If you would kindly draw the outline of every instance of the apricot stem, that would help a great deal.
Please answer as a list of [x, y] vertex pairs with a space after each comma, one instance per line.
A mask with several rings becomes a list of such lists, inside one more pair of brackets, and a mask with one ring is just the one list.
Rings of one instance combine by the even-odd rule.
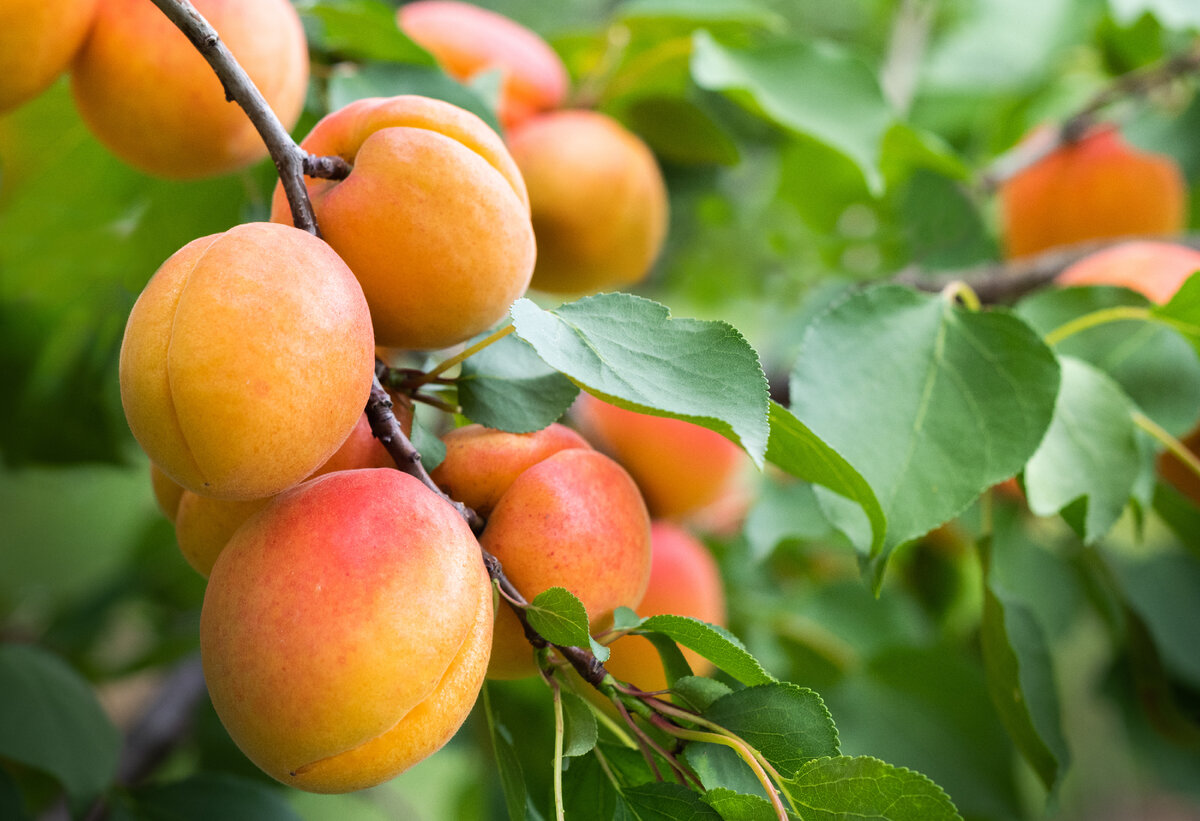
[[561, 689], [556, 679], [552, 675], [544, 677], [552, 689], [555, 721], [554, 767], [553, 784], [555, 807], [555, 816], [558, 821], [565, 821], [565, 815], [563, 801], [562, 776], [563, 742], [565, 731]]
[[951, 302], [960, 302], [968, 311], [977, 312], [981, 310], [982, 306], [980, 299], [968, 284], [961, 280], [956, 280], [943, 287], [942, 294], [943, 298]]
[[447, 371], [502, 338], [515, 331], [515, 326], [510, 323], [497, 330], [455, 355], [450, 357], [428, 372], [414, 379], [408, 383], [409, 387], [414, 390], [434, 380]]
[[1148, 321], [1153, 318], [1149, 307], [1131, 306], [1117, 306], [1096, 311], [1075, 318], [1067, 322], [1045, 335], [1044, 343], [1052, 348], [1071, 336], [1081, 332], [1110, 322], [1128, 320], [1144, 320]]
[[1163, 445], [1193, 473], [1196, 477], [1200, 479], [1200, 458], [1177, 439], [1155, 422], [1140, 411], [1134, 410], [1131, 415], [1135, 424]]

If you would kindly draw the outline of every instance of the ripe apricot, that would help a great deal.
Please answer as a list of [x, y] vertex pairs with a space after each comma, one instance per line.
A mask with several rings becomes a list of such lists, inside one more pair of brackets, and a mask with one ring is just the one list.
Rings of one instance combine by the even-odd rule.
[[[575, 435], [558, 425], [528, 435], [476, 429], [458, 437], [448, 436], [447, 458], [433, 475], [453, 488], [452, 498], [483, 500], [482, 509], [492, 506], [479, 543], [501, 561], [507, 578], [530, 600], [548, 587], [563, 586], [576, 595], [587, 609], [593, 631], [607, 628], [616, 607], [634, 605], [644, 593], [650, 566], [649, 518], [640, 494], [626, 472], [611, 459], [591, 449]], [[506, 606], [498, 611], [488, 677], [510, 679], [535, 673], [532, 650], [517, 619]]]
[[603, 402], [588, 394], [582, 394], [574, 409], [574, 413], [586, 435], [627, 469], [643, 493], [652, 516], [660, 519], [689, 515], [738, 492], [738, 480], [745, 463], [744, 455], [738, 447], [718, 433], [686, 421], [638, 413]]
[[1057, 283], [1062, 286], [1098, 284], [1123, 286], [1139, 292], [1155, 303], [1166, 303], [1190, 275], [1200, 270], [1200, 251], [1177, 243], [1146, 241], [1128, 241], [1089, 255], [1069, 266], [1056, 278]]
[[214, 709], [237, 745], [260, 768], [283, 783], [314, 792], [348, 792], [381, 783], [438, 750], [462, 724], [476, 700], [486, 669], [492, 629], [492, 595], [476, 539], [452, 507], [412, 477], [392, 469], [338, 471], [306, 482], [281, 495], [241, 527], [216, 562], [205, 594], [200, 630], [203, 667]]
[[[188, 179], [222, 174], [241, 169], [267, 156], [266, 146], [244, 111], [236, 104], [227, 100], [222, 84], [201, 54], [158, 8], [145, 0], [101, 0], [93, 28], [72, 65], [72, 87], [79, 112], [97, 139], [122, 160], [149, 174], [173, 179]], [[288, 0], [195, 0], [194, 6], [208, 20], [286, 127], [294, 125], [301, 111], [307, 87], [309, 53], [299, 17]]]
[[[417, 96], [360, 99], [320, 120], [301, 145], [313, 154], [341, 156], [355, 167], [344, 181], [309, 179], [308, 189], [323, 236], [357, 275], [369, 304], [379, 345], [413, 349], [441, 348], [458, 343], [496, 323], [528, 286], [536, 254], [526, 191], [519, 171], [499, 137], [476, 116], [448, 103]], [[276, 186], [271, 220], [290, 224], [292, 218], [280, 186]]]
[[156, 465], [151, 462], [150, 467], [151, 486], [157, 504], [160, 510], [169, 521], [174, 525], [182, 496], [186, 491], [177, 483], [169, 477]]
[[[726, 623], [726, 608], [723, 584], [718, 566], [704, 544], [678, 525], [664, 521], [654, 521], [651, 526], [652, 562], [649, 584], [641, 603], [634, 609], [643, 617], [665, 614], [686, 616], [724, 627]], [[611, 655], [605, 666], [614, 677], [650, 692], [667, 689], [667, 683], [661, 660], [653, 644], [643, 636], [626, 635], [609, 644]], [[694, 673], [703, 676], [712, 671], [712, 664], [689, 648], [681, 649]]]
[[400, 6], [397, 12], [397, 24], [409, 37], [431, 53], [449, 75], [464, 82], [484, 72], [498, 71], [502, 74], [497, 113], [503, 128], [511, 129], [538, 112], [560, 106], [566, 96], [568, 79], [565, 67], [556, 53], [538, 34], [503, 15], [468, 3], [454, 0], [419, 0]]
[[1005, 255], [1013, 258], [1032, 254], [1055, 246], [1108, 237], [1149, 234], [1177, 234], [1186, 226], [1187, 189], [1181, 170], [1170, 156], [1141, 151], [1128, 144], [1113, 126], [1095, 128], [1079, 140], [1063, 146], [1007, 181], [999, 190]]
[[131, 430], [154, 464], [185, 489], [218, 498], [247, 500], [272, 495], [305, 479], [343, 444], [363, 412], [372, 381], [374, 363], [370, 316], [359, 285], [335, 253], [320, 240], [298, 229], [269, 223], [252, 223], [190, 242], [163, 264], [134, 304], [126, 328], [119, 361], [121, 398]]
[[39, 95], [65, 70], [81, 45], [94, 17], [97, 0], [6, 0], [0, 7], [0, 112], [10, 110]]
[[608, 116], [591, 110], [556, 111], [533, 118], [509, 134], [509, 146], [528, 187], [538, 254], [531, 287], [555, 293], [580, 294], [633, 284], [645, 278], [663, 245], [667, 228], [668, 204], [666, 186], [652, 152], [638, 137]]

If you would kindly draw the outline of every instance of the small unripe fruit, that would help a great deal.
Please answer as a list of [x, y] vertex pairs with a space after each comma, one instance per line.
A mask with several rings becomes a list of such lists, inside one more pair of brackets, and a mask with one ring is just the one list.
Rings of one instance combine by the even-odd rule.
[[283, 783], [313, 792], [348, 792], [381, 783], [441, 748], [463, 722], [477, 698], [487, 664], [492, 628], [492, 593], [476, 539], [452, 507], [413, 478], [393, 469], [341, 471], [314, 479], [281, 495], [240, 529], [215, 564], [205, 595], [200, 632], [203, 668], [214, 708], [234, 741], [260, 768]]
[[183, 488], [212, 497], [247, 500], [273, 495], [305, 479], [343, 444], [363, 412], [375, 370], [369, 310], [354, 276], [326, 244], [297, 228], [255, 222], [194, 241], [168, 259], [145, 287], [129, 316], [120, 356], [121, 398], [131, 430], [152, 461]]

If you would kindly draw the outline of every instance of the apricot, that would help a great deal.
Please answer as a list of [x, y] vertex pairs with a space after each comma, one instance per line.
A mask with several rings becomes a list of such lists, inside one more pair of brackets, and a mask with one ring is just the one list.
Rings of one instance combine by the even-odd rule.
[[[455, 344], [495, 324], [528, 286], [536, 254], [525, 185], [502, 140], [476, 116], [449, 103], [417, 96], [361, 99], [321, 119], [301, 144], [304, 149], [315, 154], [340, 156], [354, 165], [344, 181], [309, 179], [307, 188], [324, 237], [357, 275], [370, 305], [378, 345], [414, 349], [440, 348]], [[272, 202], [272, 221], [290, 224], [292, 218], [280, 185]]]
[[1139, 292], [1153, 302], [1161, 304], [1169, 301], [1186, 279], [1200, 269], [1200, 251], [1177, 243], [1146, 241], [1128, 241], [1089, 255], [1066, 268], [1056, 279], [1057, 284], [1064, 286], [1096, 284], [1123, 286]]
[[1168, 156], [1139, 150], [1128, 144], [1114, 126], [1097, 127], [1079, 140], [1066, 145], [1009, 179], [999, 190], [1004, 245], [1007, 257], [1021, 257], [1057, 246], [1095, 239], [1133, 235], [1178, 234], [1186, 225], [1187, 190], [1184, 177], [1176, 162]]
[[[1056, 279], [1057, 284], [1064, 286], [1079, 285], [1118, 285], [1137, 291], [1156, 304], [1167, 303], [1190, 276], [1200, 270], [1200, 251], [1177, 243], [1142, 241], [1130, 241], [1091, 254], [1065, 269]], [[1162, 477], [1195, 502], [1200, 505], [1200, 480], [1186, 465], [1170, 452], [1163, 452], [1157, 460], [1158, 471]], [[1196, 428], [1181, 441], [1193, 453], [1200, 453], [1200, 428]]]
[[[644, 597], [635, 610], [643, 617], [665, 614], [687, 616], [722, 627], [726, 626], [726, 606], [723, 582], [717, 564], [703, 543], [675, 523], [655, 520], [651, 525], [652, 561], [649, 583]], [[626, 635], [609, 644], [611, 655], [605, 666], [614, 677], [650, 692], [665, 690], [668, 686], [661, 660], [653, 644], [646, 637]], [[695, 674], [705, 676], [714, 666], [701, 656], [688, 648], [680, 648]]]
[[509, 146], [528, 187], [538, 254], [531, 287], [555, 293], [580, 294], [634, 284], [646, 277], [663, 244], [667, 229], [668, 201], [664, 179], [651, 151], [640, 139], [606, 114], [572, 109], [537, 116], [509, 134]]
[[82, 43], [93, 20], [98, 0], [6, 0], [0, 7], [0, 112], [11, 110], [41, 94], [67, 67]]
[[[449, 439], [446, 459], [433, 474], [453, 488], [452, 498], [482, 499], [489, 516], [479, 543], [500, 560], [509, 579], [528, 600], [549, 587], [562, 586], [574, 593], [587, 608], [593, 632], [607, 628], [618, 606], [631, 606], [641, 600], [650, 573], [649, 518], [637, 487], [621, 467], [558, 425], [529, 435], [476, 430]], [[515, 615], [505, 606], [497, 614], [488, 677], [506, 679], [519, 678], [536, 672], [532, 650]]]
[[503, 128], [511, 129], [538, 112], [559, 107], [567, 94], [568, 76], [562, 60], [538, 34], [505, 16], [468, 3], [451, 0], [420, 0], [401, 6], [397, 12], [398, 26], [413, 40], [432, 54], [444, 70], [457, 80], [465, 82], [480, 74], [491, 71], [500, 71], [501, 81], [497, 113]]
[[214, 708], [235, 743], [261, 769], [283, 783], [313, 792], [348, 792], [381, 783], [438, 750], [462, 724], [476, 700], [487, 665], [492, 626], [492, 591], [474, 536], [453, 508], [411, 476], [389, 468], [332, 472], [285, 492], [240, 528], [214, 565], [202, 608], [200, 636], [204, 673]]
[[629, 471], [645, 497], [651, 515], [657, 518], [683, 517], [739, 494], [739, 481], [746, 458], [738, 447], [718, 433], [686, 421], [638, 413], [603, 402], [588, 394], [582, 394], [573, 411], [585, 434]]
[[[201, 54], [161, 11], [147, 0], [101, 0], [93, 27], [72, 67], [72, 89], [80, 114], [98, 140], [123, 161], [149, 174], [174, 179], [191, 179], [233, 172], [268, 156], [266, 146], [240, 106], [227, 100], [222, 84]], [[288, 0], [196, 0], [193, 4], [215, 29], [283, 124], [291, 129], [302, 110], [308, 79], [308, 51], [300, 19]]]
[[157, 504], [160, 510], [171, 523], [175, 523], [180, 502], [185, 491], [181, 486], [169, 477], [156, 465], [151, 462], [150, 467], [151, 488]]
[[[182, 497], [177, 504], [176, 537], [182, 555], [197, 572], [208, 577], [217, 557], [239, 527], [252, 515], [266, 506], [273, 497], [248, 500], [230, 500], [216, 499], [181, 489]], [[396, 468], [395, 462], [380, 441], [373, 436], [367, 417], [363, 413], [347, 439], [334, 455], [315, 471], [310, 478], [338, 471], [365, 468]], [[411, 435], [411, 415], [400, 422], [406, 434]]]
[[151, 279], [133, 307], [125, 331], [119, 363], [121, 397], [130, 429], [150, 458], [170, 478], [190, 491], [219, 498], [244, 500], [273, 495], [303, 480], [338, 450], [362, 415], [372, 382], [374, 363], [372, 335], [368, 308], [353, 274], [326, 244], [299, 229], [268, 223], [252, 223], [193, 241], [169, 258]]

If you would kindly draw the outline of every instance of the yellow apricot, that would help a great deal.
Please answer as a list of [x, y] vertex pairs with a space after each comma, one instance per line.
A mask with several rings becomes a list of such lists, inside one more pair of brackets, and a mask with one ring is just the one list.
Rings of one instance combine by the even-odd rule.
[[326, 244], [299, 229], [268, 223], [252, 223], [190, 242], [163, 264], [135, 303], [125, 331], [120, 358], [121, 398], [131, 430], [154, 464], [185, 489], [218, 498], [247, 500], [272, 495], [305, 479], [343, 444], [361, 415], [371, 388], [374, 362], [369, 312], [354, 276]]
[[[379, 346], [430, 350], [455, 344], [497, 323], [528, 286], [536, 254], [525, 187], [516, 166], [498, 135], [476, 116], [449, 103], [417, 96], [361, 99], [321, 119], [301, 144], [312, 154], [340, 156], [354, 166], [346, 180], [308, 179], [308, 191], [324, 237], [354, 271], [366, 293]], [[291, 224], [291, 213], [279, 185], [272, 203], [272, 221]]]
[[663, 176], [648, 146], [609, 116], [588, 110], [554, 111], [531, 119], [509, 134], [509, 146], [527, 185], [539, 252], [531, 287], [555, 293], [580, 294], [635, 284], [647, 275], [665, 240], [669, 202]]
[[215, 710], [234, 741], [254, 763], [280, 782], [313, 792], [347, 792], [379, 784], [441, 748], [463, 722], [476, 700], [486, 669], [492, 629], [492, 596], [476, 539], [452, 507], [412, 477], [393, 469], [339, 471], [308, 481], [279, 496], [238, 530], [213, 567], [202, 610], [200, 637], [204, 673]]
[[79, 48], [92, 22], [98, 0], [5, 0], [0, 6], [0, 112], [8, 111], [39, 95], [65, 70]]
[[[149, 174], [174, 179], [200, 178], [236, 171], [268, 156], [266, 147], [244, 110], [227, 99], [221, 83], [206, 60], [165, 15], [148, 0], [101, 0], [93, 27], [72, 67], [72, 87], [79, 112], [95, 136], [120, 159]], [[193, 6], [208, 20], [286, 127], [293, 127], [302, 109], [308, 78], [308, 48], [298, 15], [287, 0], [194, 0]]]

